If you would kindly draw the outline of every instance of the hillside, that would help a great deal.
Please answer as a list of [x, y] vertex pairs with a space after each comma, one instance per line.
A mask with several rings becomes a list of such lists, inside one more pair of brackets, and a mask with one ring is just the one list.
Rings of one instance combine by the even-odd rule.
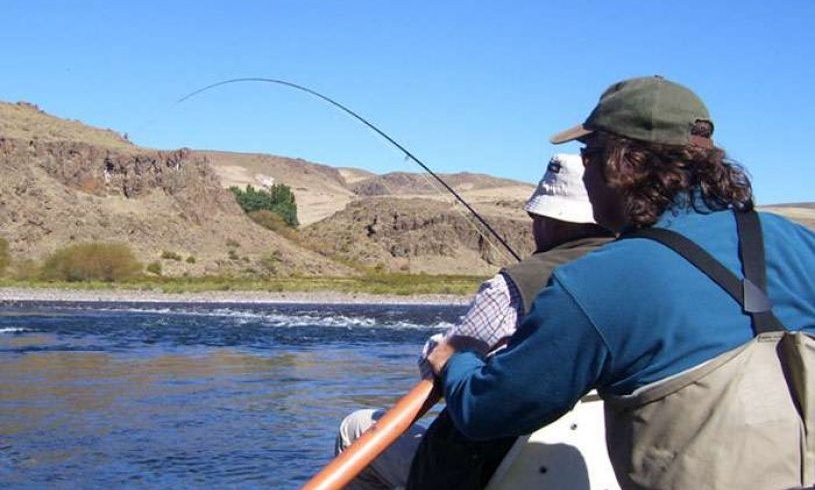
[[[41, 260], [56, 249], [70, 244], [94, 241], [128, 243], [143, 264], [158, 261], [166, 251], [195, 262], [166, 260], [161, 263], [166, 274], [235, 274], [250, 270], [285, 273], [344, 274], [353, 272], [346, 267], [295, 246], [277, 235], [254, 224], [236, 204], [232, 195], [220, 187], [220, 183], [205, 160], [194, 156], [189, 151], [121, 153], [81, 143], [28, 143], [10, 139], [0, 139], [0, 168], [5, 176], [0, 185], [0, 232], [9, 242], [12, 256]], [[274, 264], [269, 263], [266, 257], [274, 257]]]
[[[491, 252], [466, 213], [448, 195], [402, 184], [383, 208], [380, 203], [382, 191], [371, 197], [357, 190], [367, 182], [393, 182], [394, 176], [379, 176], [361, 169], [341, 168], [277, 156], [188, 149], [161, 151], [136, 146], [116, 132], [50, 116], [31, 103], [0, 103], [0, 168], [7, 177], [0, 181], [0, 235], [9, 242], [12, 259], [23, 268], [27, 261], [41, 261], [56, 250], [69, 244], [93, 241], [128, 243], [143, 264], [159, 262], [165, 275], [239, 274], [299, 274], [344, 275], [358, 273], [360, 266], [393, 271], [480, 274], [491, 273], [508, 261], [500, 252]], [[444, 176], [522, 250], [529, 249], [528, 221], [519, 204], [532, 191], [532, 185], [479, 175], [457, 174]], [[227, 187], [251, 185], [261, 187], [280, 182], [291, 187], [297, 199], [301, 231], [284, 237], [253, 223], [238, 207]], [[408, 229], [397, 228], [372, 235], [355, 236], [355, 246], [366, 253], [349, 254], [340, 246], [352, 235], [370, 227], [376, 228], [386, 217], [399, 216], [399, 224], [415, 217]], [[425, 177], [407, 174], [408, 182], [417, 182]], [[185, 260], [161, 258], [174, 255]], [[426, 198], [414, 203], [416, 195]]]
[[[334, 215], [303, 230], [304, 238], [313, 244], [321, 243], [323, 251], [328, 255], [360, 263], [373, 268], [414, 273], [435, 273], [488, 275], [495, 272], [497, 264], [508, 264], [513, 262], [511, 255], [488, 233], [479, 234], [475, 231], [479, 227], [463, 207], [432, 199], [412, 198], [380, 197], [356, 200]], [[518, 201], [502, 214], [484, 214], [487, 221], [510, 245], [518, 254], [525, 255], [532, 251], [533, 242], [529, 220], [521, 209], [522, 201]]]
[[[69, 244], [89, 242], [126, 242], [144, 265], [158, 261], [164, 275], [249, 275], [262, 277], [286, 275], [351, 275], [365, 270], [441, 274], [489, 274], [514, 261], [489, 234], [480, 232], [475, 219], [427, 174], [401, 172], [379, 175], [361, 169], [343, 168], [273, 155], [185, 149], [162, 151], [140, 147], [113, 130], [90, 127], [81, 122], [52, 117], [31, 103], [0, 103], [0, 219], [0, 237], [8, 241], [14, 268], [23, 270]], [[531, 184], [470, 173], [440, 175], [498, 231], [521, 256], [533, 248], [529, 220], [521, 206], [534, 188]], [[229, 186], [263, 188], [275, 183], [288, 185], [295, 193], [301, 229], [278, 234], [251, 221], [236, 204]], [[762, 207], [815, 228], [815, 203], [804, 203]]]
[[121, 152], [137, 151], [138, 147], [134, 145], [124, 136], [110, 129], [101, 129], [88, 126], [76, 120], [66, 120], [54, 117], [41, 110], [37, 105], [25, 102], [19, 102], [15, 104], [0, 102], [0, 137], [18, 140], [36, 142], [81, 142], [91, 146], [95, 146], [112, 149]]
[[[436, 200], [452, 204], [454, 197], [429, 175], [424, 173], [395, 172], [383, 175], [377, 175], [360, 169], [336, 168], [303, 160], [268, 155], [213, 151], [195, 151], [207, 158], [224, 187], [236, 186], [243, 188], [247, 185], [258, 187], [266, 186], [272, 183], [282, 183], [291, 187], [297, 197], [299, 221], [302, 225], [307, 226], [333, 215], [355, 200], [385, 196], [412, 199], [418, 197]], [[501, 215], [504, 207], [494, 205], [502, 202], [528, 198], [534, 188], [531, 184], [472, 173], [439, 174], [439, 176], [469, 203], [481, 210], [482, 206], [490, 208]], [[509, 216], [525, 217], [523, 213]]]
[[341, 170], [303, 160], [260, 154], [247, 154], [217, 151], [198, 151], [197, 154], [206, 157], [214, 171], [219, 177], [222, 187], [237, 186], [244, 189], [247, 184], [257, 187], [265, 187], [275, 183], [282, 183], [291, 187], [297, 199], [299, 220], [302, 225], [306, 226], [329, 216], [346, 206], [355, 196]]

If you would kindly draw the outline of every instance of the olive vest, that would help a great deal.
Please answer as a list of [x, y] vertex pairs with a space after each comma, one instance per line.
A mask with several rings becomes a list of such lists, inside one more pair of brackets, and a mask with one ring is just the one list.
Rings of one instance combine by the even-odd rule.
[[517, 264], [504, 268], [499, 272], [511, 280], [520, 292], [524, 314], [528, 314], [534, 300], [538, 293], [545, 287], [549, 280], [552, 272], [556, 267], [566, 264], [613, 240], [609, 237], [588, 237], [564, 243], [543, 252], [537, 252]]
[[726, 489], [776, 490], [809, 487], [815, 484], [815, 337], [806, 333], [789, 331], [776, 319], [766, 294], [766, 280], [760, 227], [755, 213], [736, 213], [745, 278], [740, 280], [697, 246], [680, 235], [664, 230], [654, 236], [638, 232], [633, 235], [657, 240], [678, 252], [718, 283], [740, 303], [745, 313], [752, 317], [755, 336], [750, 342], [686, 371], [639, 389], [626, 396], [605, 395], [606, 437], [610, 458], [620, 485], [625, 489], [691, 490]]

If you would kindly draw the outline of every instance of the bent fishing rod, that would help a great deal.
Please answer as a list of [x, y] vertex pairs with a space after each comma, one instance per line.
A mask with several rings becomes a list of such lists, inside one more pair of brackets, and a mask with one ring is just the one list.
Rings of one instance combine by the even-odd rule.
[[294, 83], [282, 80], [257, 77], [248, 77], [246, 78], [236, 78], [217, 82], [198, 89], [178, 99], [174, 105], [179, 104], [201, 93], [217, 87], [233, 83], [254, 82], [277, 84], [298, 90], [319, 98], [353, 117], [375, 132], [397, 148], [409, 159], [414, 161], [456, 198], [486, 229], [518, 262], [522, 259], [510, 246], [487, 222], [478, 212], [474, 209], [450, 186], [424, 163], [391, 137], [364, 118], [344, 105], [316, 91]]

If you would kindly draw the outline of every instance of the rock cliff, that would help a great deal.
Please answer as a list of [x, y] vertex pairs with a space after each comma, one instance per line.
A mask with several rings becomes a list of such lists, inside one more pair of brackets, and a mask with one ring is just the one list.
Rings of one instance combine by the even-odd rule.
[[[123, 152], [82, 142], [21, 140], [0, 137], [0, 170], [4, 176], [0, 184], [0, 233], [9, 243], [12, 257], [40, 260], [57, 249], [70, 244], [92, 241], [128, 243], [144, 264], [160, 260], [166, 274], [221, 274], [263, 273], [348, 274], [354, 272], [349, 268], [296, 245], [249, 220], [238, 206], [230, 192], [222, 188], [206, 158], [188, 150]], [[162, 255], [175, 255], [186, 260], [162, 260]]]

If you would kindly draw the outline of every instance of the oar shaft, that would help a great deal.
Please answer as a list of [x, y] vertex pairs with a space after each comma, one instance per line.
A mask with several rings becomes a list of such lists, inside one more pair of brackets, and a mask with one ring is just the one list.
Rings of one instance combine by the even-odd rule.
[[434, 384], [427, 380], [422, 380], [409, 392], [404, 396], [367, 431], [349, 447], [340, 454], [303, 486], [301, 490], [339, 490], [343, 488], [411, 426], [414, 422], [428, 411], [440, 398], [438, 391], [434, 390]]

